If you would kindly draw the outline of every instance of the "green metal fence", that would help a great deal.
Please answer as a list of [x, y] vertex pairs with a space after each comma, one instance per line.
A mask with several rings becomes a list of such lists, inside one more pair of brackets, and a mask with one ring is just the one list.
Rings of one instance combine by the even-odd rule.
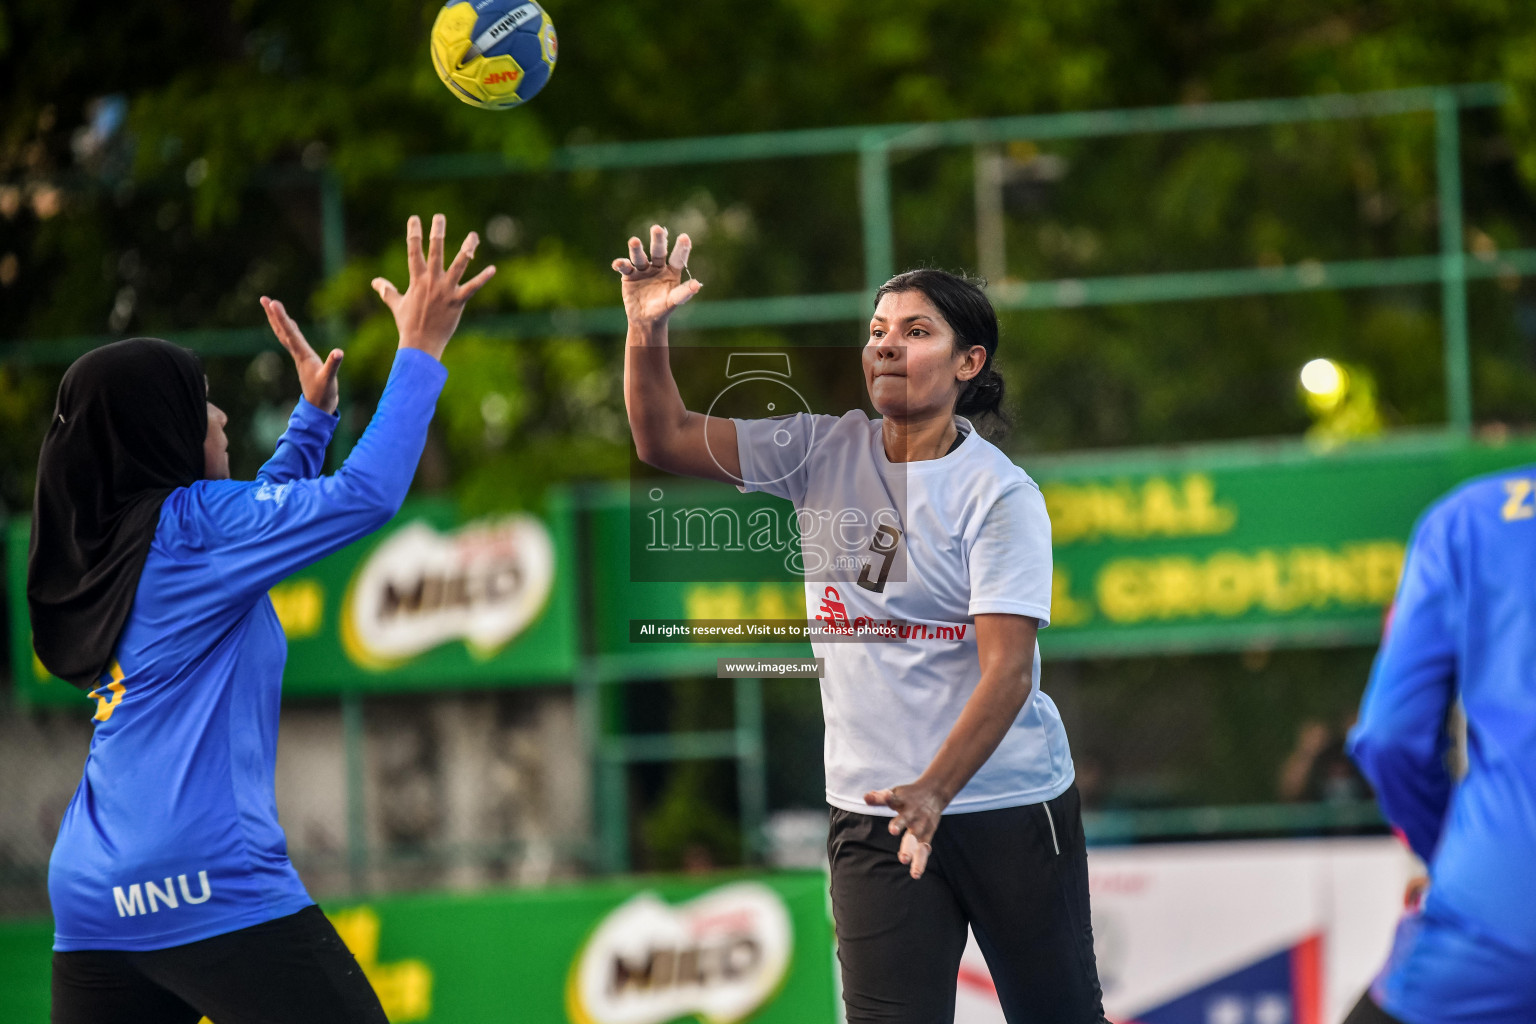
[[[1465, 433], [1473, 422], [1468, 352], [1467, 281], [1536, 271], [1536, 249], [1510, 250], [1490, 260], [1468, 260], [1463, 244], [1459, 114], [1465, 109], [1500, 105], [1506, 92], [1500, 84], [1488, 83], [1284, 99], [937, 122], [858, 126], [645, 142], [573, 145], [558, 149], [538, 168], [493, 154], [436, 155], [405, 160], [395, 173], [398, 179], [416, 181], [503, 177], [535, 170], [567, 171], [680, 166], [840, 154], [858, 155], [866, 291], [719, 300], [691, 305], [678, 313], [678, 324], [701, 328], [765, 326], [863, 319], [870, 293], [895, 271], [890, 158], [899, 152], [971, 145], [982, 159], [988, 146], [1016, 140], [1061, 140], [1162, 132], [1182, 132], [1433, 113], [1440, 249], [1437, 254], [1383, 259], [1308, 263], [1272, 268], [1216, 268], [1200, 271], [995, 284], [990, 294], [1002, 309], [1044, 309], [1438, 283], [1441, 287], [1447, 420], [1451, 430]], [[472, 321], [478, 329], [536, 336], [553, 333], [618, 333], [625, 327], [622, 309], [616, 306], [482, 316]], [[345, 261], [345, 203], [341, 184], [332, 172], [305, 173], [320, 192], [323, 269], [328, 276], [339, 272]], [[18, 341], [0, 349], [0, 358], [9, 363], [60, 363], [112, 338], [100, 335]], [[172, 338], [209, 354], [247, 354], [270, 347], [265, 328], [181, 332]], [[325, 326], [338, 339], [345, 326], [335, 319]], [[269, 176], [291, 184], [296, 172]]]

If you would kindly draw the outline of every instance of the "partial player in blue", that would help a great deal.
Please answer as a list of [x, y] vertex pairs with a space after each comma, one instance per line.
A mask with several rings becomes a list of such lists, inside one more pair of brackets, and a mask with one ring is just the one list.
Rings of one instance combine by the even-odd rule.
[[335, 428], [340, 350], [320, 359], [278, 302], [262, 300], [270, 325], [296, 364], [304, 392], [274, 453], [253, 481], [230, 481], [222, 412], [209, 401], [207, 381], [196, 355], [160, 339], [128, 339], [87, 352], [66, 371], [40, 457], [27, 590], [36, 653], [46, 667], [93, 696], [95, 728], [82, 779], [66, 811], [50, 863], [49, 892], [55, 921], [52, 1021], [56, 1024], [194, 1024], [205, 1014], [221, 1024], [385, 1023], [385, 1014], [356, 961], [311, 899], [289, 860], [275, 805], [274, 774], [285, 637], [266, 591], [286, 577], [380, 527], [396, 513], [409, 488], [447, 372], [439, 362], [466, 302], [494, 270], [460, 283], [478, 241], [472, 232], [449, 269], [443, 269], [444, 218], [438, 215], [424, 256], [421, 221], [412, 216], [407, 231], [411, 283], [404, 296], [382, 278], [374, 282], [400, 329], [399, 353], [372, 421], [339, 471], [323, 477], [324, 452]]
[[[1393, 612], [1348, 749], [1376, 789], [1383, 812], [1430, 869], [1427, 893], [1400, 924], [1389, 960], [1346, 1024], [1396, 1020], [1408, 1024], [1522, 1024], [1536, 1021], [1536, 466], [1471, 482], [1429, 508], [1415, 530]], [[1447, 719], [1459, 699], [1467, 724], [1467, 773], [1456, 781], [1447, 762], [1452, 747]]]

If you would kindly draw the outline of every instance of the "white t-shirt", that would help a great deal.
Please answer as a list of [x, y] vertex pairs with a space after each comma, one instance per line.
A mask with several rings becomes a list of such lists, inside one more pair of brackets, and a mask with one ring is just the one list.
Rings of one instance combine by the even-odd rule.
[[[981, 678], [973, 616], [988, 613], [1019, 614], [1049, 624], [1052, 568], [1049, 519], [1041, 492], [1027, 474], [956, 416], [964, 441], [939, 459], [892, 464], [885, 455], [880, 422], [856, 409], [840, 417], [802, 413], [778, 418], [735, 420], [744, 491], [762, 491], [793, 501], [800, 527], [808, 614], [828, 622], [893, 621], [910, 625], [902, 642], [813, 642], [814, 653], [826, 661], [821, 687], [824, 708], [827, 799], [832, 806], [861, 813], [891, 815], [889, 809], [864, 804], [864, 793], [915, 781], [932, 761]], [[982, 811], [1055, 799], [1072, 784], [1074, 772], [1065, 731], [1054, 703], [1039, 689], [1040, 657], [1035, 646], [1030, 697], [993, 754], [952, 801], [947, 812]]]

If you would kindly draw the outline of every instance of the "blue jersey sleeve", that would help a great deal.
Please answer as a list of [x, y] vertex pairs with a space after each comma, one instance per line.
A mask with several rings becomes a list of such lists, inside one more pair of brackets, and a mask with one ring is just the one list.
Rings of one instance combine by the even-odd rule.
[[[199, 541], [215, 575], [227, 593], [239, 601], [255, 598], [288, 576], [384, 525], [398, 510], [407, 493], [423, 449], [428, 426], [447, 373], [436, 359], [416, 349], [399, 350], [389, 380], [370, 424], [349, 457], [334, 475], [305, 479], [207, 482], [191, 488]], [[292, 458], [282, 469], [304, 468], [304, 458]]]
[[324, 412], [301, 397], [290, 418], [287, 428], [278, 441], [274, 454], [258, 471], [257, 481], [278, 484], [301, 479], [312, 479], [319, 476], [324, 466], [325, 453], [339, 419], [335, 414]]
[[1440, 838], [1453, 782], [1445, 759], [1450, 744], [1446, 719], [1456, 692], [1460, 581], [1448, 533], [1455, 528], [1455, 505], [1442, 505], [1431, 511], [1421, 523], [1410, 546], [1389, 629], [1376, 658], [1357, 723], [1349, 737], [1348, 750], [1374, 788], [1386, 819], [1402, 830], [1415, 854], [1430, 862]]

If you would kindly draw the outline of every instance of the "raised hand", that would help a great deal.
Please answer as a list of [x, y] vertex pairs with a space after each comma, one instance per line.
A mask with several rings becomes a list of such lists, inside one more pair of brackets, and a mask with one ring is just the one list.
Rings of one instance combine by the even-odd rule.
[[669, 258], [666, 228], [654, 224], [651, 229], [649, 255], [638, 237], [629, 239], [629, 257], [613, 260], [612, 267], [623, 276], [621, 287], [626, 314], [631, 324], [640, 327], [648, 327], [664, 323], [675, 309], [684, 304], [700, 290], [702, 283], [696, 280], [682, 282], [682, 274], [691, 251], [691, 241], [687, 233], [679, 236]]
[[479, 244], [478, 235], [473, 231], [467, 235], [458, 253], [446, 270], [443, 266], [446, 217], [437, 213], [432, 220], [429, 249], [424, 257], [422, 249], [422, 224], [418, 216], [408, 218], [407, 232], [409, 283], [403, 296], [392, 283], [382, 277], [372, 280], [372, 286], [393, 313], [400, 336], [399, 347], [420, 349], [439, 359], [457, 327], [465, 304], [495, 273], [495, 265], [488, 266], [468, 282], [459, 283]]
[[300, 381], [303, 395], [309, 403], [325, 412], [334, 414], [338, 405], [338, 373], [344, 354], [341, 349], [332, 349], [324, 361], [320, 359], [305, 338], [297, 324], [287, 313], [282, 302], [263, 296], [260, 300], [274, 334], [293, 359]]

